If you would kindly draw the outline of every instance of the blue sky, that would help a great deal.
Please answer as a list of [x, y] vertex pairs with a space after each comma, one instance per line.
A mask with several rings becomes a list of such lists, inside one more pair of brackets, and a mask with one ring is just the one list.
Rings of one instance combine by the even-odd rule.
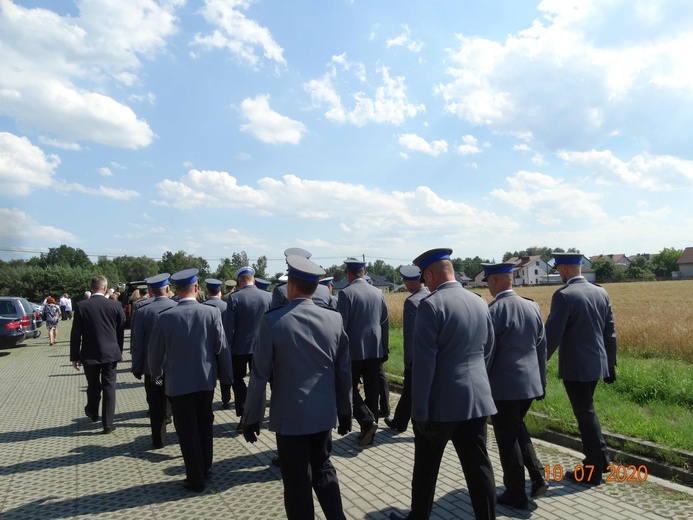
[[454, 256], [501, 259], [503, 253], [532, 246], [575, 247], [585, 254], [659, 252], [663, 247], [692, 247], [693, 159], [693, 3], [686, 0], [535, 0], [421, 1], [136, 0], [0, 1], [0, 259], [26, 258], [64, 243], [93, 255], [159, 257], [169, 249], [205, 257], [214, 268], [219, 259], [244, 250], [251, 260], [267, 255], [271, 273], [283, 270], [282, 250], [295, 245], [307, 249], [326, 267], [353, 255], [402, 265], [431, 247], [452, 247]]

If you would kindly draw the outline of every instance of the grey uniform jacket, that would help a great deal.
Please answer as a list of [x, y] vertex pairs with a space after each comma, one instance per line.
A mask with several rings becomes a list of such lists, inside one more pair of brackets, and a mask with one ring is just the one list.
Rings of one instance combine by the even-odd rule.
[[389, 333], [388, 311], [382, 292], [362, 278], [358, 278], [340, 292], [338, 298], [338, 310], [342, 317], [345, 330], [349, 339], [349, 346], [351, 360], [361, 360], [377, 358], [383, 358], [388, 351]]
[[194, 300], [182, 300], [175, 306], [159, 313], [148, 344], [148, 357], [150, 372], [153, 379], [158, 379], [165, 373], [165, 392], [167, 396], [178, 396], [197, 392], [214, 390], [218, 374], [219, 380], [229, 385], [232, 381], [232, 371], [231, 360], [222, 324], [220, 311], [215, 307], [201, 304]]
[[231, 294], [227, 302], [227, 308], [224, 320], [224, 327], [232, 355], [242, 355], [253, 354], [257, 345], [261, 318], [264, 313], [270, 309], [272, 298], [271, 293], [259, 289], [254, 285], [246, 285], [241, 289]]
[[263, 316], [260, 331], [260, 341], [255, 352], [243, 419], [244, 424], [262, 423], [265, 412], [265, 392], [267, 380], [273, 374], [274, 382], [271, 396], [269, 430], [285, 435], [303, 435], [330, 430], [337, 425], [337, 414], [351, 415], [352, 380], [347, 338], [343, 329], [341, 317], [337, 312], [319, 307], [310, 299], [295, 299], [288, 305], [271, 311]]
[[430, 290], [426, 287], [422, 287], [414, 292], [405, 300], [403, 308], [403, 340], [404, 362], [405, 366], [411, 367], [413, 354], [413, 346], [415, 339], [415, 324], [416, 312], [420, 301], [430, 295]]
[[166, 296], [160, 296], [155, 299], [151, 297], [151, 301], [145, 305], [139, 307], [137, 311], [137, 320], [132, 322], [131, 331], [131, 343], [132, 373], [139, 374], [151, 375], [148, 362], [148, 352], [147, 347], [150, 336], [159, 313], [178, 304]]
[[220, 298], [216, 297], [211, 297], [201, 303], [205, 305], [213, 306], [219, 309], [222, 315], [222, 320], [224, 319], [227, 308], [227, 303]]
[[489, 307], [495, 334], [495, 351], [489, 370], [489, 378], [494, 400], [520, 400], [538, 397], [542, 395], [546, 386], [546, 340], [543, 322], [539, 307], [535, 302], [519, 296], [513, 291], [508, 291], [499, 294]]
[[486, 361], [492, 359], [494, 347], [494, 334], [487, 303], [484, 299], [463, 288], [459, 282], [450, 281], [442, 284], [429, 296], [421, 301], [417, 310], [415, 325], [416, 329], [412, 368], [412, 419], [417, 421], [454, 422], [492, 415], [496, 412], [487, 373]]
[[573, 279], [554, 293], [548, 318], [546, 324], [547, 346], [547, 358], [551, 357], [555, 351], [559, 348], [559, 365], [558, 374], [561, 379], [570, 381], [593, 382], [608, 376], [609, 367], [616, 366], [616, 358], [617, 344], [612, 311], [608, 295], [604, 289], [588, 282], [583, 277]]

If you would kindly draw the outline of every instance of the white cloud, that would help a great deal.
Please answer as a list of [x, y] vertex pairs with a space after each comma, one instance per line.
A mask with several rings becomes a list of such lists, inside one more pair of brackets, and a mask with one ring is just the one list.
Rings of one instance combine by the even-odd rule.
[[591, 150], [586, 152], [580, 152], [558, 151], [557, 156], [568, 163], [587, 170], [596, 177], [598, 182], [610, 184], [619, 184], [656, 191], [680, 188], [693, 189], [693, 161], [666, 155], [657, 156], [646, 154], [637, 155], [626, 161], [621, 160], [608, 150]]
[[259, 50], [266, 59], [277, 64], [286, 65], [282, 47], [276, 42], [267, 28], [260, 26], [257, 22], [246, 17], [241, 11], [249, 8], [252, 2], [251, 0], [205, 0], [205, 5], [201, 11], [204, 18], [211, 25], [217, 27], [208, 35], [197, 34], [191, 45], [200, 46], [206, 49], [224, 49], [241, 61], [253, 66], [259, 62], [260, 57], [255, 50]]
[[391, 77], [387, 67], [381, 67], [376, 70], [382, 77], [382, 85], [377, 87], [373, 98], [368, 97], [363, 91], [353, 92], [350, 96], [356, 101], [352, 110], [345, 109], [340, 96], [333, 85], [333, 79], [336, 75], [336, 71], [329, 72], [320, 79], [312, 80], [303, 86], [311, 96], [314, 105], [318, 107], [325, 105], [329, 107], [325, 115], [328, 119], [342, 123], [347, 122], [361, 127], [370, 122], [379, 123], [402, 124], [405, 120], [425, 111], [425, 104], [412, 104], [407, 100], [404, 76]]
[[0, 113], [15, 118], [21, 126], [58, 136], [56, 141], [92, 140], [106, 145], [133, 148], [150, 145], [154, 135], [146, 122], [138, 118], [130, 108], [108, 95], [108, 87], [111, 82], [127, 87], [137, 84], [136, 72], [141, 65], [140, 57], [152, 57], [164, 48], [167, 38], [176, 32], [175, 8], [182, 4], [182, 0], [170, 0], [160, 4], [150, 0], [124, 0], [116, 3], [104, 0], [83, 0], [78, 3], [79, 16], [61, 16], [51, 11], [39, 8], [29, 9], [4, 0], [0, 12], [0, 48], [3, 58], [0, 62]]
[[32, 144], [28, 138], [5, 132], [0, 132], [0, 182], [3, 187], [3, 194], [10, 196], [23, 196], [28, 195], [36, 189], [49, 187], [53, 185], [53, 179], [55, 171], [60, 164], [60, 158], [56, 155], [47, 155], [38, 147]]
[[421, 137], [415, 134], [404, 134], [399, 136], [399, 144], [412, 151], [420, 152], [434, 157], [447, 152], [448, 144], [445, 140], [435, 140], [430, 143]]
[[234, 155], [235, 159], [239, 161], [246, 161], [252, 159], [252, 155], [249, 154], [245, 152], [239, 152]]
[[140, 194], [133, 190], [110, 188], [101, 185], [97, 188], [88, 187], [76, 182], [72, 182], [64, 185], [56, 185], [56, 190], [60, 192], [67, 193], [74, 191], [88, 195], [111, 198], [117, 200], [130, 200], [140, 196]]
[[[496, 131], [532, 137], [551, 148], [595, 146], [615, 134], [636, 139], [649, 133], [655, 123], [664, 134], [672, 133], [682, 146], [683, 123], [693, 112], [693, 76], [688, 49], [693, 48], [693, 3], [675, 2], [676, 8], [660, 4], [619, 0], [604, 2], [596, 0], [575, 2], [545, 0], [537, 6], [541, 14], [530, 28], [508, 37], [502, 42], [459, 35], [459, 48], [450, 52], [449, 82], [438, 84], [435, 90], [445, 101], [446, 110], [473, 124], [486, 125]], [[673, 111], [686, 115], [676, 119], [662, 116]]]
[[391, 39], [386, 40], [386, 46], [389, 48], [395, 46], [400, 46], [404, 47], [413, 52], [420, 52], [424, 46], [424, 42], [413, 40], [411, 38], [411, 31], [407, 24], [403, 25], [404, 33], [401, 34]]
[[241, 125], [240, 129], [251, 134], [260, 141], [271, 144], [282, 143], [298, 144], [306, 130], [305, 124], [281, 115], [270, 108], [269, 101], [270, 95], [258, 95], [254, 99], [248, 98], [241, 103], [241, 111], [248, 123]]
[[113, 174], [110, 168], [106, 167], [102, 167], [98, 169], [98, 173], [103, 176], [112, 176]]
[[237, 179], [226, 172], [192, 170], [179, 180], [165, 180], [157, 184], [160, 199], [181, 210], [194, 210], [200, 206], [218, 203], [229, 209], [252, 213], [255, 220], [264, 218], [277, 219], [284, 223], [297, 221], [301, 225], [321, 221], [359, 237], [361, 247], [381, 248], [383, 239], [399, 248], [413, 237], [427, 236], [459, 241], [472, 235], [483, 234], [482, 230], [501, 228], [511, 231], [517, 227], [516, 223], [483, 207], [474, 207], [462, 202], [443, 198], [426, 186], [420, 186], [414, 190], [405, 192], [395, 191], [389, 192], [344, 182], [308, 180], [290, 174], [277, 179], [267, 177], [259, 180], [256, 187], [239, 184]]
[[509, 189], [494, 189], [490, 194], [505, 203], [526, 212], [537, 212], [559, 221], [563, 218], [576, 219], [595, 222], [605, 220], [608, 216], [597, 202], [602, 199], [602, 194], [592, 193], [573, 186], [560, 179], [539, 172], [518, 171], [511, 177], [505, 178]]
[[464, 155], [471, 155], [475, 154], [480, 153], [480, 149], [477, 145], [477, 140], [474, 136], [470, 135], [466, 135], [462, 137], [462, 145], [458, 146], [456, 150], [459, 154]]
[[81, 144], [74, 142], [69, 142], [51, 138], [41, 135], [38, 138], [39, 142], [45, 145], [67, 150], [74, 151], [81, 151], [82, 149]]
[[0, 237], [4, 243], [11, 243], [18, 247], [25, 243], [34, 244], [37, 248], [39, 244], [45, 244], [74, 243], [78, 240], [72, 233], [50, 225], [44, 225], [36, 221], [36, 217], [16, 208], [0, 208], [0, 220], [3, 224], [0, 228]]

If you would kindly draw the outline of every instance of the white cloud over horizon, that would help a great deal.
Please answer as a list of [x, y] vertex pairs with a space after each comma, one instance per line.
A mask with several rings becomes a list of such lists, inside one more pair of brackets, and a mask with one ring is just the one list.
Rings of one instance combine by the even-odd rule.
[[248, 98], [241, 103], [241, 113], [249, 122], [240, 126], [241, 131], [249, 133], [262, 142], [270, 144], [283, 143], [298, 144], [306, 131], [305, 125], [299, 121], [295, 121], [272, 110], [269, 104], [270, 95], [258, 95], [254, 99]]

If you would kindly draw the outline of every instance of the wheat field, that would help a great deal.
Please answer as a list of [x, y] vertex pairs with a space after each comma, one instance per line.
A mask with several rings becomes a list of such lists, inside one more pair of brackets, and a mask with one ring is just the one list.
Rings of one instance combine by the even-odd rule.
[[[609, 294], [612, 306], [617, 334], [619, 351], [624, 352], [636, 357], [671, 357], [693, 363], [693, 280], [621, 283], [603, 285]], [[522, 296], [532, 299], [538, 303], [545, 319], [548, 315], [552, 296], [559, 286], [535, 286], [531, 287], [515, 287], [516, 292]], [[408, 293], [392, 293], [385, 296], [392, 326], [401, 327], [403, 303]], [[490, 302], [491, 297], [487, 289], [479, 288], [473, 290]]]

